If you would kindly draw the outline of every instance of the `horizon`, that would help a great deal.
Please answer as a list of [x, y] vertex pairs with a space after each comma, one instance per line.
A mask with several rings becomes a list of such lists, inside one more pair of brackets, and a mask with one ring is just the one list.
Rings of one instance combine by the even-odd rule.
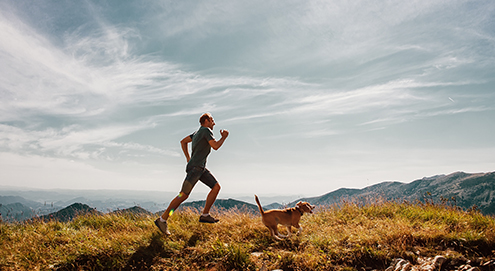
[[[62, 194], [65, 193], [74, 193], [69, 200], [73, 200], [79, 197], [85, 198], [88, 200], [94, 200], [99, 197], [95, 194], [107, 193], [105, 192], [121, 193], [122, 198], [133, 196], [142, 195], [147, 192], [150, 200], [155, 201], [159, 199], [155, 197], [159, 194], [163, 193], [163, 200], [159, 200], [160, 204], [165, 204], [178, 194], [174, 191], [135, 190], [117, 189], [62, 189], [58, 188], [48, 189], [44, 188], [22, 187], [0, 185], [0, 192], [53, 192]], [[223, 200], [230, 199], [246, 200], [247, 202], [255, 204], [253, 196], [258, 195], [259, 197], [287, 199], [292, 199], [287, 202], [291, 202], [303, 198], [310, 198], [323, 196], [330, 193], [335, 192], [341, 189], [352, 189], [361, 190], [376, 185], [389, 182], [398, 182], [393, 180], [386, 180], [378, 183], [363, 187], [343, 187], [333, 190], [320, 193], [316, 195], [290, 194], [276, 193], [272, 192], [251, 194], [247, 193], [234, 193], [223, 195], [220, 193], [218, 198]], [[447, 176], [458, 173], [473, 174], [486, 174], [492, 172], [466, 172], [459, 171], [446, 174], [438, 174], [430, 176], [424, 176], [423, 178], [412, 180], [408, 182], [399, 182], [402, 184], [407, 184], [419, 180], [442, 176]], [[186, 202], [201, 201], [205, 201], [205, 194], [193, 191]], [[149, 193], [154, 194], [155, 198], [151, 197]], [[6, 194], [2, 195], [0, 193], [0, 196], [10, 196]], [[90, 194], [83, 194], [85, 193], [92, 193]]]
[[[315, 195], [343, 188], [362, 188], [386, 181], [410, 182], [424, 177], [457, 172], [490, 172], [495, 170], [495, 124], [495, 3], [466, 1], [392, 2], [272, 2], [188, 1], [184, 2], [164, 1], [141, 3], [85, 1], [81, 2], [57, 1], [28, 2], [9, 0], [0, 2], [0, 184], [41, 189], [142, 190], [178, 193], [185, 176], [185, 161], [179, 141], [199, 128], [200, 114], [211, 112], [217, 124], [213, 132], [218, 140], [220, 128], [231, 132], [222, 148], [209, 154], [207, 166], [222, 186], [219, 197], [236, 193], [261, 194]], [[199, 183], [193, 192], [194, 196], [203, 197], [208, 188]]]
[[[268, 208], [278, 208], [292, 206], [299, 201], [307, 201], [322, 206], [350, 202], [354, 199], [360, 201], [364, 198], [373, 199], [376, 195], [380, 195], [377, 203], [384, 199], [394, 201], [415, 202], [415, 200], [435, 201], [439, 204], [450, 204], [469, 210], [469, 208], [478, 208], [484, 213], [493, 213], [493, 204], [489, 204], [490, 192], [478, 194], [479, 189], [487, 185], [488, 176], [493, 177], [495, 171], [478, 173], [455, 172], [447, 175], [439, 175], [426, 177], [417, 180], [420, 184], [411, 186], [410, 183], [397, 183], [391, 186], [391, 182], [385, 182], [360, 189], [353, 189], [343, 188], [317, 195], [288, 195], [258, 194], [262, 205]], [[53, 189], [31, 189], [21, 190], [9, 189], [0, 185], [0, 205], [7, 214], [7, 220], [24, 220], [36, 215], [45, 215], [69, 208], [75, 204], [84, 204], [103, 213], [107, 213], [139, 207], [154, 213], [162, 213], [167, 207], [170, 200], [177, 195], [171, 192], [119, 190], [87, 190]], [[232, 200], [241, 204], [246, 203], [256, 207], [255, 195], [238, 194], [234, 195], [221, 195], [215, 204], [219, 209], [232, 207]], [[197, 194], [193, 194], [183, 205], [198, 207], [198, 203], [204, 204], [205, 198]], [[452, 194], [456, 195], [463, 194], [460, 200], [450, 199]], [[434, 190], [424, 190], [426, 184], [436, 184], [430, 187]], [[471, 183], [475, 187], [465, 187], [465, 183]], [[455, 189], [447, 193], [445, 189]], [[387, 193], [387, 198], [380, 198]], [[460, 187], [461, 191], [454, 191]]]

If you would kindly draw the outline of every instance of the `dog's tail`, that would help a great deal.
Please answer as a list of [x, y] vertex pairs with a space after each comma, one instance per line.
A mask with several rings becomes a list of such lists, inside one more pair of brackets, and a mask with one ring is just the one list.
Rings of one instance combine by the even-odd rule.
[[263, 215], [264, 213], [264, 211], [258, 198], [256, 194], [255, 196], [255, 199], [257, 204], [259, 208], [260, 213]]

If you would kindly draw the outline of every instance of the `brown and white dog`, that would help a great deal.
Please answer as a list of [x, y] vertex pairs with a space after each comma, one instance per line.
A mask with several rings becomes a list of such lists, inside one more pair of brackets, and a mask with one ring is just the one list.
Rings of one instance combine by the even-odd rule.
[[[301, 234], [302, 228], [299, 223], [301, 216], [305, 213], [313, 213], [312, 210], [316, 207], [306, 202], [298, 202], [295, 207], [283, 209], [284, 210], [276, 209], [272, 210], [264, 211], [257, 196], [255, 194], [255, 199], [259, 208], [262, 217], [262, 221], [265, 226], [268, 227], [273, 237], [281, 241], [281, 237], [286, 238], [291, 237], [291, 228], [292, 226], [298, 229], [298, 234]], [[280, 224], [287, 227], [288, 235], [281, 235], [278, 231], [278, 224]]]

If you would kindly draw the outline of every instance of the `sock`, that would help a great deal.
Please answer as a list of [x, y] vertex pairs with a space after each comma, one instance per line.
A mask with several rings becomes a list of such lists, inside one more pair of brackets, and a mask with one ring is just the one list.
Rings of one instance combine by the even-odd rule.
[[205, 214], [200, 215], [204, 217], [210, 216], [209, 215], [209, 213]]
[[165, 222], [168, 220], [166, 220], [161, 217], [159, 217], [160, 222]]

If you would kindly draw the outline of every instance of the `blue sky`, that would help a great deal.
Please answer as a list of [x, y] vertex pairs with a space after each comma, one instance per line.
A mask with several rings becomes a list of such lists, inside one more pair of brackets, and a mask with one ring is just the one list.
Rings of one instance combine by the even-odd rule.
[[[495, 2], [488, 1], [185, 1], [6, 1], [0, 2], [0, 177], [2, 185], [41, 188], [154, 190], [159, 191], [178, 191], [184, 177], [185, 160], [178, 141], [199, 127], [198, 118], [204, 112], [212, 112], [217, 124], [213, 132], [218, 139], [220, 129], [229, 129], [230, 135], [222, 148], [210, 155], [207, 165], [221, 183], [223, 194], [291, 194], [315, 196], [343, 187], [360, 188], [387, 180], [407, 182], [427, 176], [458, 171], [487, 172], [495, 169]], [[201, 184], [193, 192], [208, 191]]]

